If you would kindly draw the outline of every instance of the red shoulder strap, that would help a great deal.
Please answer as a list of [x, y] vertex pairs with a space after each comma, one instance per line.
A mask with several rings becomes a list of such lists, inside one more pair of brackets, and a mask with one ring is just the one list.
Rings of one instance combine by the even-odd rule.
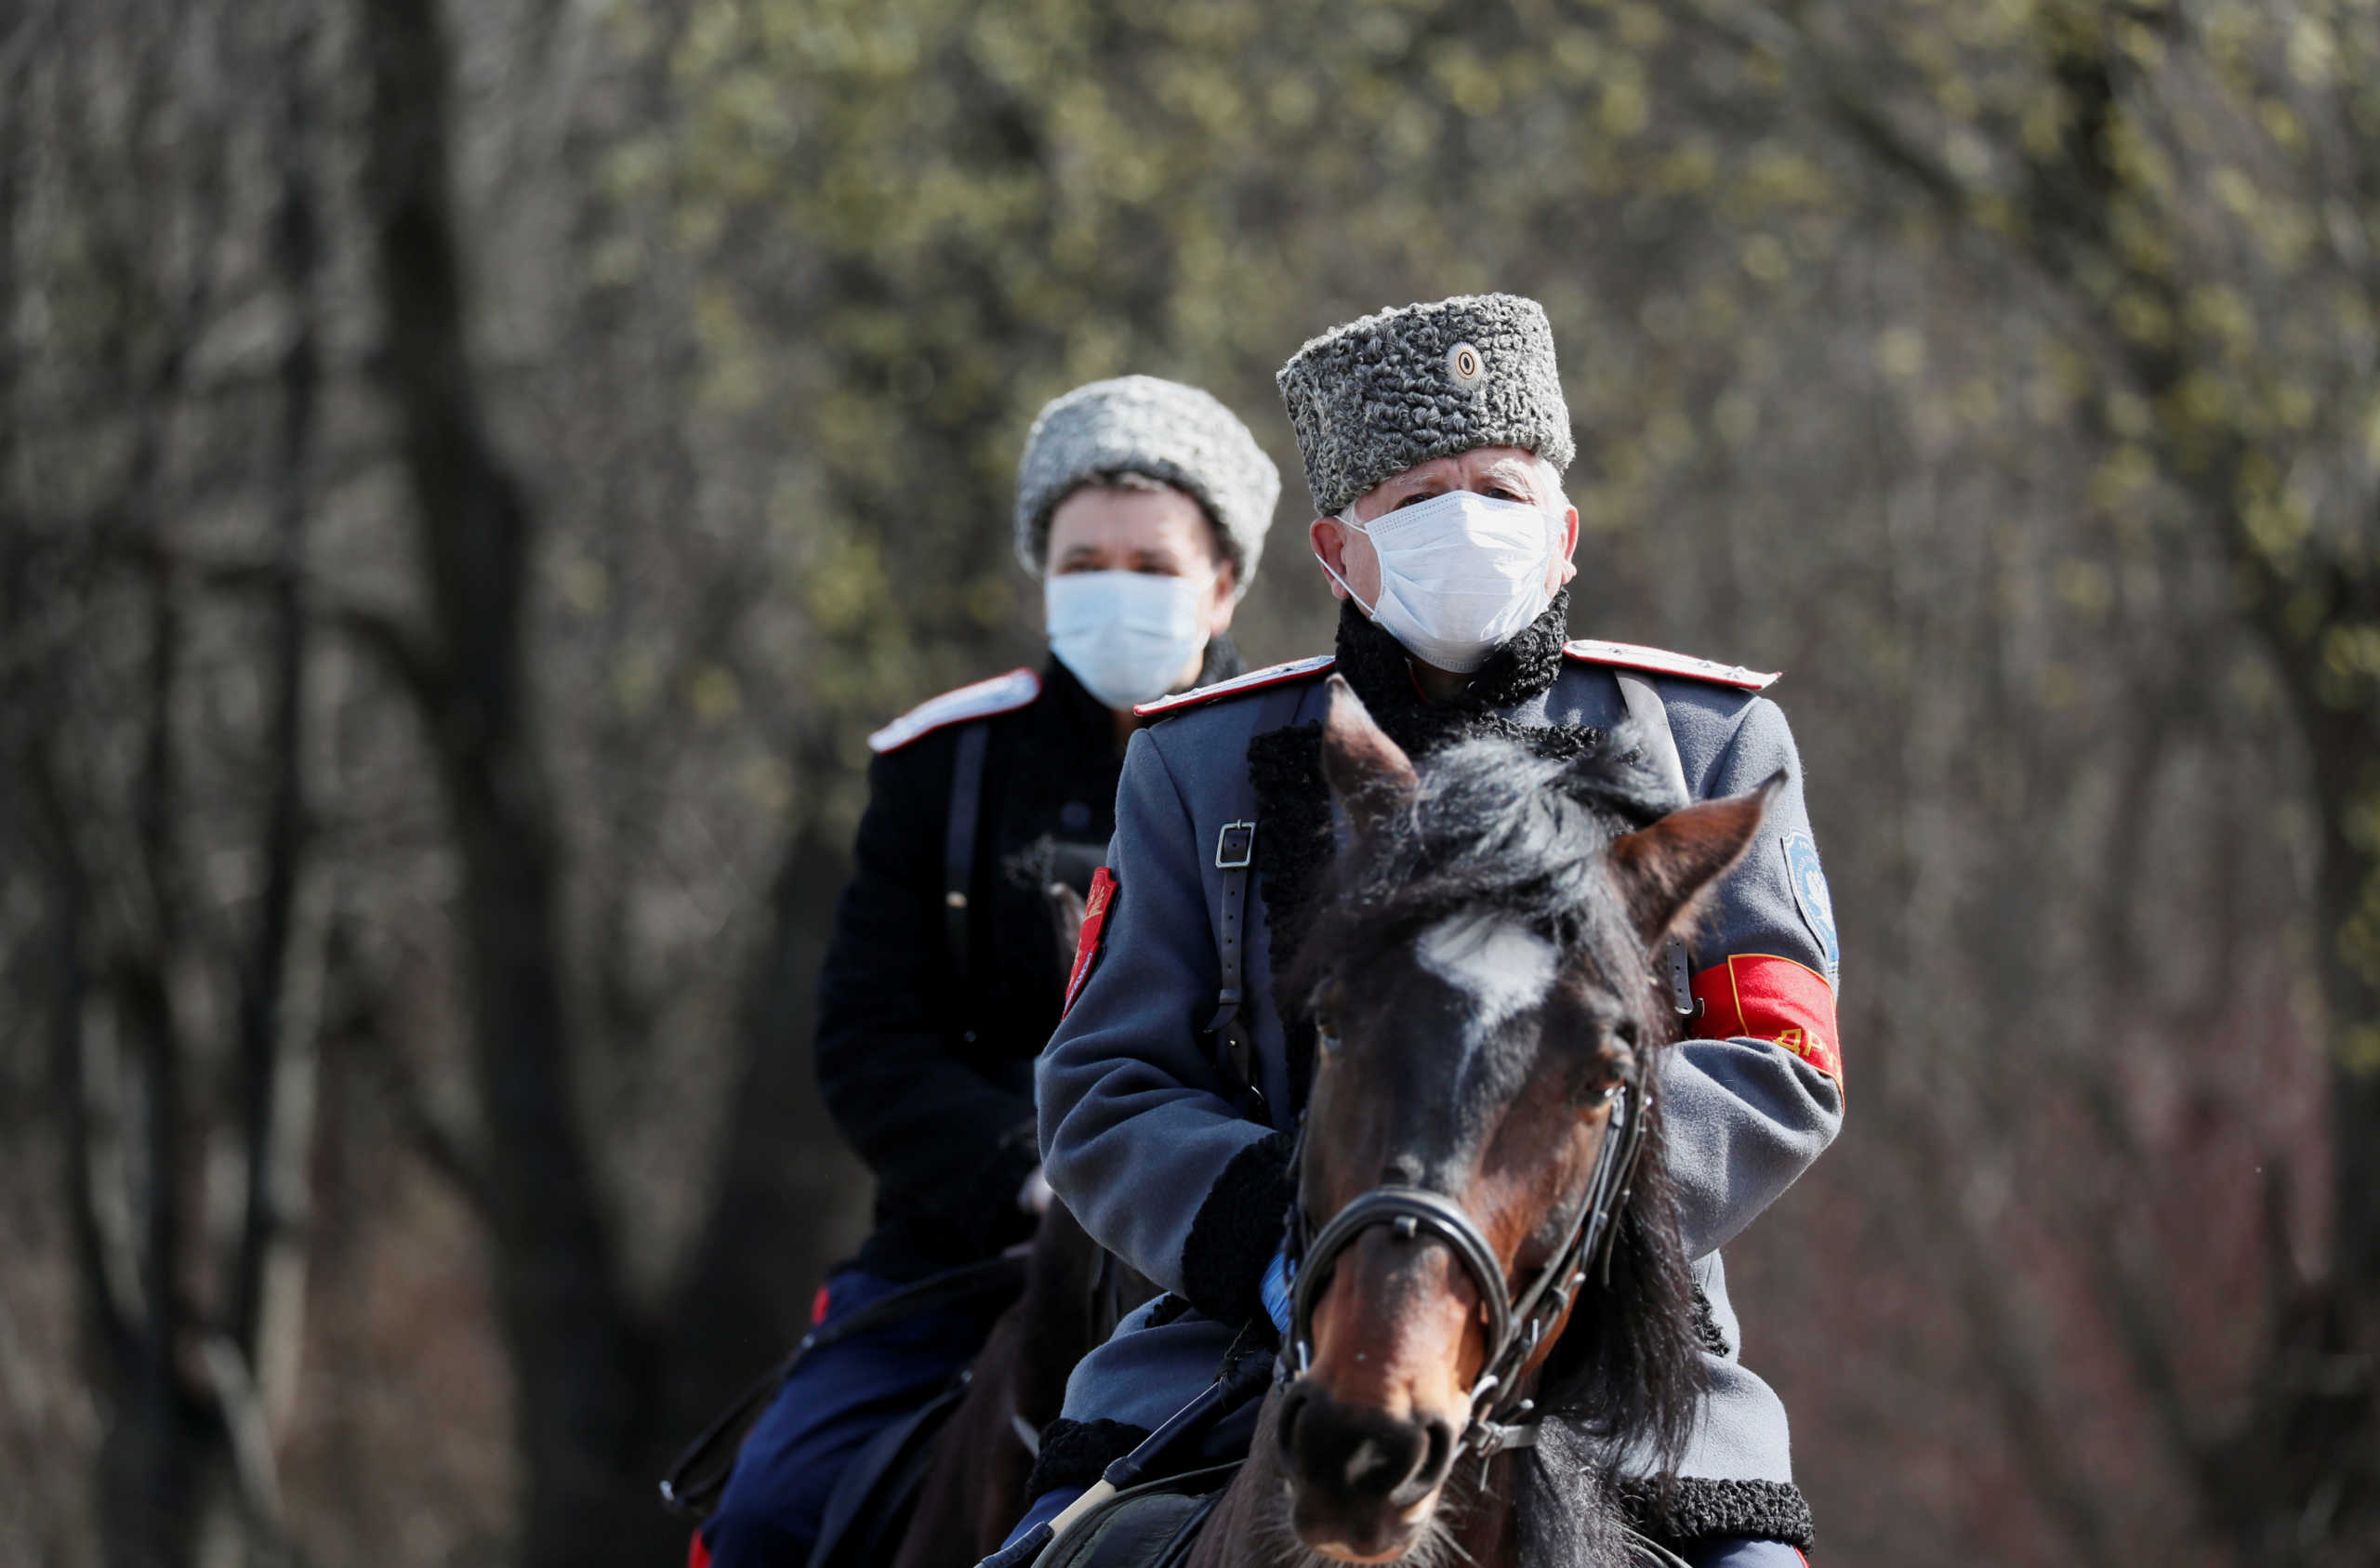
[[1647, 646], [1593, 639], [1579, 639], [1566, 643], [1565, 655], [1580, 663], [1694, 679], [1755, 692], [1763, 690], [1779, 679], [1778, 673], [1752, 671], [1741, 665], [1725, 665], [1713, 661]]
[[1161, 718], [1223, 698], [1319, 677], [1333, 667], [1336, 655], [1323, 655], [1275, 665], [1230, 679], [1135, 705], [1134, 714], [1144, 718]]
[[1042, 686], [1038, 675], [1030, 668], [1020, 667], [1006, 674], [967, 685], [930, 699], [868, 736], [870, 750], [879, 754], [898, 749], [947, 726], [1025, 707], [1037, 698]]

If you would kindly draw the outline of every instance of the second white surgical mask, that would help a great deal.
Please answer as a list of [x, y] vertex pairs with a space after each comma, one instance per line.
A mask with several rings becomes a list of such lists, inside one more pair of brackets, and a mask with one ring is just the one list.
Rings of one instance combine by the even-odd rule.
[[1123, 709], [1167, 693], [1209, 639], [1205, 614], [1212, 575], [1187, 577], [1119, 571], [1101, 571], [1051, 575], [1045, 582], [1046, 626], [1053, 653], [1093, 696], [1111, 708]]
[[1468, 673], [1543, 613], [1552, 600], [1546, 583], [1563, 519], [1530, 505], [1454, 490], [1360, 523], [1350, 507], [1338, 520], [1370, 537], [1380, 564], [1382, 584], [1375, 604], [1356, 603], [1417, 658], [1448, 672]]

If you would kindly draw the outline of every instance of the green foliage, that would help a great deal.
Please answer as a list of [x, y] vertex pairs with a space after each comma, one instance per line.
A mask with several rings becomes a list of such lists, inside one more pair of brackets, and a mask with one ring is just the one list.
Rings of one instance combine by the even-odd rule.
[[[1567, 349], [1576, 415], [1594, 439], [1575, 494], [1593, 530], [1633, 527], [1707, 440], [1754, 440], [1762, 379], [1778, 373], [1757, 321], [1793, 305], [1799, 271], [1832, 253], [1847, 211], [1839, 174], [1790, 140], [1659, 110], [1672, 94], [1706, 105], [1766, 91], [1745, 66], [1696, 49], [1654, 6], [1258, 5], [978, 4], [968, 0], [701, 0], [666, 56], [680, 118], [615, 151], [608, 183], [622, 198], [666, 191], [676, 240], [712, 280], [698, 294], [705, 405], [774, 428], [805, 477], [801, 593], [837, 664], [830, 697], [855, 725], [919, 693], [919, 668], [971, 674], [1017, 620], [1006, 541], [1012, 467], [1026, 421], [1045, 399], [1091, 377], [1142, 370], [1209, 385], [1242, 411], [1294, 474], [1269, 375], [1305, 336], [1364, 309], [1468, 289], [1513, 287], [1545, 298]], [[1310, 583], [1254, 600], [1259, 652], [1285, 654], [1322, 633]], [[1715, 225], [1735, 237], [1710, 260], [1619, 296], [1592, 285]], [[619, 36], [657, 48], [660, 33], [622, 12]], [[1298, 573], [1295, 540], [1275, 552], [1275, 576]], [[1297, 527], [1302, 489], [1292, 484], [1282, 532]]]
[[2095, 490], [2102, 506], [2211, 527], [2233, 561], [2249, 622], [2260, 630], [2308, 726], [2334, 863], [2328, 908], [2342, 969], [2361, 983], [2333, 995], [2339, 1061], [2360, 1073], [2380, 983], [2380, 845], [2356, 828], [2380, 806], [2380, 612], [2371, 567], [2380, 544], [2379, 385], [2380, 248], [2380, 8], [2353, 0], [2123, 7], [2072, 0], [1966, 7], [1911, 1], [1876, 9], [1809, 7], [1751, 46], [1778, 49], [1851, 137], [1912, 177], [1948, 217], [2034, 269], [2080, 326], [2084, 402], [2110, 439]]

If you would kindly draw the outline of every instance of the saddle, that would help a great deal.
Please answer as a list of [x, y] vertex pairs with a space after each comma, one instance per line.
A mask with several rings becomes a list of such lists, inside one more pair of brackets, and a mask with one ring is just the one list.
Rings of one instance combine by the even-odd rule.
[[1117, 1494], [1079, 1520], [1041, 1555], [1036, 1568], [1181, 1568], [1221, 1495], [1241, 1467], [1237, 1461], [1146, 1482]]
[[[1245, 1456], [1190, 1469], [1170, 1469], [1198, 1438], [1226, 1425], [1262, 1397], [1271, 1380], [1272, 1354], [1261, 1349], [1228, 1354], [1215, 1382], [1127, 1456], [1107, 1467], [1101, 1485], [1050, 1524], [1043, 1524], [985, 1561], [984, 1568], [1183, 1568], [1225, 1490], [1245, 1464]], [[1621, 1527], [1630, 1568], [1689, 1568], [1682, 1558], [1633, 1528]], [[1109, 1494], [1087, 1509], [1083, 1505], [1103, 1490]]]
[[[1037, 1559], [1033, 1568], [1183, 1568], [1223, 1493], [1241, 1467], [1236, 1462], [1146, 1482], [1117, 1494], [1079, 1520]], [[1690, 1568], [1681, 1557], [1631, 1528], [1623, 1535], [1630, 1568]]]

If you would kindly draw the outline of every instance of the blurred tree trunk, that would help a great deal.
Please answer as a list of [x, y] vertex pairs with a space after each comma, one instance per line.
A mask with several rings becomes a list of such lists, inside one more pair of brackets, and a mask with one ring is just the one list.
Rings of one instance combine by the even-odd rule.
[[[2332, 1195], [2327, 1268], [2282, 1299], [2248, 1420], [2225, 1447], [2225, 1504], [2253, 1563], [2335, 1565], [2370, 1562], [2380, 1553], [2380, 992], [2371, 967], [2373, 903], [2380, 895], [2380, 865], [2367, 824], [2380, 784], [2380, 736], [2368, 694], [2343, 705], [2315, 638], [2291, 634], [2282, 605], [2268, 603], [2266, 623], [2299, 711], [2320, 811], [2320, 961], [2333, 1048], [2329, 1065]], [[2286, 1248], [2285, 1232], [2271, 1244]]]
[[[2307, 738], [2321, 812], [2323, 968], [2336, 1043], [2332, 1064], [2334, 1192], [2332, 1264], [2350, 1299], [2380, 1309], [2380, 982], [2369, 962], [2370, 924], [2380, 889], [2380, 860], [2367, 823], [2371, 804], [2380, 789], [2380, 728], [2369, 700], [2343, 705], [2330, 690], [2332, 678], [2312, 638], [2291, 638], [2281, 627], [2287, 607], [2272, 603], [2268, 614], [2284, 655]], [[2380, 617], [2366, 582], [2354, 585], [2363, 604], [2353, 613], [2366, 624]], [[2380, 1349], [2373, 1343], [2361, 1351], [2367, 1358]], [[2380, 1494], [2369, 1500], [2380, 1509]]]
[[[308, 1155], [312, 1142], [320, 871], [310, 871], [306, 703], [309, 615], [304, 597], [310, 489], [322, 374], [317, 281], [322, 226], [309, 165], [313, 152], [306, 65], [313, 30], [301, 23], [284, 45], [278, 156], [283, 182], [271, 245], [294, 324], [281, 359], [281, 420], [273, 504], [276, 555], [269, 594], [271, 712], [265, 753], [272, 771], [262, 826], [263, 886], [240, 990], [239, 1100], [245, 1138], [245, 1210], [231, 1273], [227, 1331], [240, 1353], [261, 1421], [276, 1425], [287, 1416], [303, 1334], [306, 1267], [304, 1232], [310, 1209]], [[269, 1474], [254, 1474], [251, 1493], [268, 1490]]]
[[384, 378], [399, 411], [435, 642], [410, 664], [463, 868], [460, 921], [470, 992], [469, 1035], [487, 1135], [486, 1192], [500, 1324], [511, 1365], [525, 1487], [521, 1558], [535, 1568], [654, 1558], [671, 1536], [651, 1497], [654, 1349], [623, 1298], [605, 1217], [601, 1211], [574, 1087], [558, 914], [558, 816], [537, 749], [534, 696], [523, 656], [534, 535], [527, 502], [490, 441], [469, 353], [461, 260], [449, 187], [449, 60], [435, 0], [365, 0], [362, 42], [370, 60], [372, 220], [383, 312]]
[[130, 1536], [113, 1543], [124, 1562], [146, 1565], [186, 1561], [196, 1524], [196, 1412], [186, 1412], [178, 1362], [185, 1325], [180, 1194], [183, 1100], [180, 1050], [165, 967], [178, 939], [179, 893], [171, 831], [178, 798], [171, 729], [182, 640], [182, 619], [170, 573], [155, 573], [149, 655], [150, 693], [139, 829], [149, 895], [147, 949], [127, 955], [111, 980], [131, 1077], [124, 1102], [133, 1114], [123, 1154], [137, 1228], [135, 1277], [140, 1315], [118, 1384], [124, 1401], [102, 1469], [120, 1503], [108, 1510]]
[[[127, 287], [125, 311], [112, 323], [107, 358], [134, 425], [113, 516], [90, 520], [90, 532], [125, 553], [140, 586], [146, 638], [135, 720], [139, 759], [129, 796], [132, 869], [119, 891], [128, 896], [127, 912], [110, 921], [98, 903], [63, 893], [59, 911], [84, 916], [69, 937], [113, 1034], [112, 1074], [95, 1081], [96, 1056], [85, 1026], [61, 1024], [59, 1094], [110, 1097], [115, 1127], [104, 1154], [68, 1173], [84, 1206], [101, 1212], [99, 1184], [107, 1180], [129, 1222], [103, 1244], [82, 1287], [94, 1317], [114, 1316], [122, 1328], [97, 1337], [109, 1416], [99, 1464], [102, 1545], [108, 1561], [118, 1568], [167, 1568], [192, 1560], [204, 1512], [203, 1490], [220, 1429], [202, 1384], [191, 1374], [199, 1331], [186, 1291], [184, 1049], [172, 991], [172, 970], [183, 941], [185, 890], [176, 822], [187, 806], [174, 730], [187, 637], [186, 586], [165, 544], [161, 481], [193, 331], [208, 290], [203, 267], [178, 286], [144, 287], [142, 247], [157, 242], [147, 227], [110, 235]], [[83, 854], [67, 758], [44, 756], [60, 853], [72, 861]], [[135, 143], [142, 142], [165, 104], [165, 86], [153, 76], [136, 85]], [[204, 187], [192, 194], [203, 223], [218, 222]], [[145, 356], [142, 332], [162, 325], [156, 350]], [[144, 320], [135, 301], [158, 312]]]

